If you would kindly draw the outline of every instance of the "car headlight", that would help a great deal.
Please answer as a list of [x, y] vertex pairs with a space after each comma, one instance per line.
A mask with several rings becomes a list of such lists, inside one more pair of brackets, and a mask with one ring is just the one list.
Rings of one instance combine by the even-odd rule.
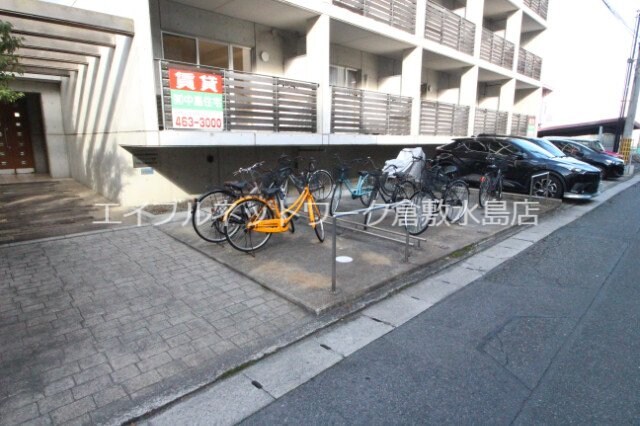
[[604, 160], [605, 165], [609, 166], [615, 163], [613, 162], [615, 161], [610, 160], [606, 159], [608, 160]]
[[574, 173], [578, 173], [583, 172], [583, 169], [577, 167], [573, 167], [565, 165], [558, 165], [561, 167]]

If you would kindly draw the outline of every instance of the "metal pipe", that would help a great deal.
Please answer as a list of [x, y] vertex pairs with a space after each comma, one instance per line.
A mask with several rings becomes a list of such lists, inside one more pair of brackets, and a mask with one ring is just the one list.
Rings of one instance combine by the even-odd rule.
[[331, 290], [334, 294], [336, 291], [337, 272], [336, 271], [337, 267], [336, 263], [337, 251], [337, 246], [336, 242], [337, 236], [337, 219], [334, 215], [333, 220], [333, 226], [332, 249], [332, 286]]

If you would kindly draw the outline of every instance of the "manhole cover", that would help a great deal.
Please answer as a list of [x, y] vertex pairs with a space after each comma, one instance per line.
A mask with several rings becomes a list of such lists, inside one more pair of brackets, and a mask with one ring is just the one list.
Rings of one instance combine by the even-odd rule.
[[349, 263], [353, 261], [353, 260], [351, 257], [347, 256], [339, 256], [337, 257], [336, 258], [336, 262], [341, 263]]

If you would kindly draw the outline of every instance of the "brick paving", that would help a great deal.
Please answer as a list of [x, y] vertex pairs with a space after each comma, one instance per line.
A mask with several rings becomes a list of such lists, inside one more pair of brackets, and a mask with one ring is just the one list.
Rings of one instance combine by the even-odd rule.
[[259, 351], [279, 343], [283, 336], [310, 325], [316, 320], [305, 311], [152, 227], [142, 227], [0, 248], [0, 424], [119, 423], [214, 379], [220, 374], [246, 360]]

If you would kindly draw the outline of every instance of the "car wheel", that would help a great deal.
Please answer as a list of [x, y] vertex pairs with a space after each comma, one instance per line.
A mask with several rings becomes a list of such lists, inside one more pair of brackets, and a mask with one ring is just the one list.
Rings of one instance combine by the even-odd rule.
[[557, 176], [550, 174], [548, 177], [541, 179], [534, 183], [534, 195], [549, 198], [553, 198], [562, 199], [563, 197], [564, 190], [562, 182]]
[[607, 179], [608, 175], [606, 169], [603, 167], [597, 166], [597, 167], [600, 171], [602, 180]]

